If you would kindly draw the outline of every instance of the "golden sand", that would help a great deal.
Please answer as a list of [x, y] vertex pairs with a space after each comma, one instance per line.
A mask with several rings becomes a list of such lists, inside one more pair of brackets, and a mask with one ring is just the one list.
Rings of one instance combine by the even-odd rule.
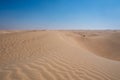
[[33, 30], [35, 31], [0, 31], [0, 80], [120, 80], [120, 31], [37, 31]]

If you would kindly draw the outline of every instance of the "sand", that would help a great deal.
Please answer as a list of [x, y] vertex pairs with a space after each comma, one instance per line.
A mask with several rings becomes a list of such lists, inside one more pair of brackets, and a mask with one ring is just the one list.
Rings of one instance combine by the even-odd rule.
[[48, 31], [50, 30], [44, 31], [39, 31], [35, 30], [33, 31], [0, 31], [0, 80], [120, 80], [120, 31], [108, 31], [110, 30], [104, 31], [53, 31]]

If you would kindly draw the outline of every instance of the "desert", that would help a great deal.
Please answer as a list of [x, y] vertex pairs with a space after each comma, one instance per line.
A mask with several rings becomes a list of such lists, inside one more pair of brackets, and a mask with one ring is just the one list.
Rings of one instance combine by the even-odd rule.
[[5, 30], [1, 30], [0, 33], [0, 80], [120, 80], [120, 31], [118, 30], [29, 30], [13, 31], [15, 30], [9, 31]]

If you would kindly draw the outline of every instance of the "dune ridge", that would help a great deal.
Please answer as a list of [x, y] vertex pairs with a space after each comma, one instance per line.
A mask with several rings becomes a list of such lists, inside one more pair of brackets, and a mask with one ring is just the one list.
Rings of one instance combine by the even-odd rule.
[[[20, 32], [6, 33], [0, 34], [0, 80], [119, 80], [120, 78], [120, 62], [115, 60], [106, 58], [98, 55], [96, 55], [95, 51], [90, 49], [85, 40], [84, 38], [81, 38], [86, 36], [81, 35], [83, 36], [81, 37], [79, 36], [75, 33], [70, 31], [18, 31]], [[87, 37], [90, 38], [88, 40], [91, 38]]]
[[[82, 32], [78, 31], [79, 32], [75, 31], [74, 30], [74, 34], [78, 36], [74, 36], [73, 34], [74, 39], [81, 45], [82, 45], [87, 49], [92, 52], [100, 56], [110, 59], [120, 61], [120, 56], [119, 58], [120, 54], [120, 41], [119, 43], [120, 39], [120, 31], [115, 30], [113, 31], [86, 31]], [[85, 35], [85, 37], [82, 36]]]

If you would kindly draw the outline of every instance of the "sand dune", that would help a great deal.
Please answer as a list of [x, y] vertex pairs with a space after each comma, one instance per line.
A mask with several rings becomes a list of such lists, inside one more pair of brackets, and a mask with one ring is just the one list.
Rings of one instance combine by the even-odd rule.
[[102, 31], [91, 31], [93, 32], [85, 31], [21, 31], [13, 32], [15, 31], [8, 33], [6, 33], [0, 32], [0, 43], [0, 80], [120, 80], [120, 64], [119, 60], [120, 60], [119, 56], [120, 50], [119, 51], [120, 44], [119, 40], [120, 38], [119, 33], [120, 35], [119, 31], [115, 32], [111, 31], [106, 32]]
[[[89, 31], [79, 32], [81, 31], [75, 32], [74, 30], [75, 35], [78, 35], [74, 38], [78, 41], [79, 44], [80, 42], [80, 45], [84, 45], [84, 47], [96, 54], [101, 56], [107, 58], [115, 60], [119, 60], [118, 61], [120, 60], [120, 41], [119, 43], [120, 39], [120, 31], [96, 31], [98, 32], [94, 31]], [[82, 36], [85, 35], [85, 37]]]

